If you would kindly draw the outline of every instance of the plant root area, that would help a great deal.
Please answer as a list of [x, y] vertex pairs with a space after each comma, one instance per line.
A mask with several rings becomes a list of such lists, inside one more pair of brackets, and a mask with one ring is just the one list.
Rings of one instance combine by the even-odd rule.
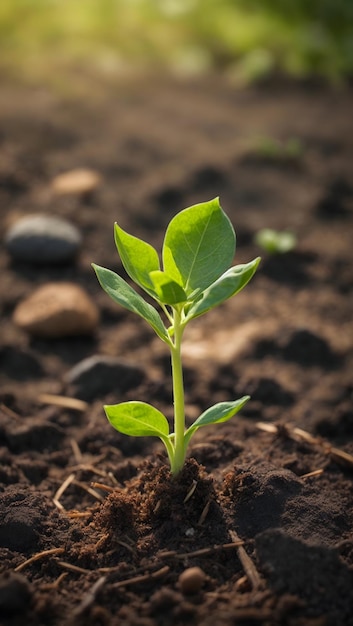
[[[1, 343], [0, 350], [0, 626], [184, 626], [188, 624], [207, 626], [348, 626], [353, 623], [353, 413], [352, 406], [353, 326], [353, 93], [349, 87], [333, 89], [320, 85], [277, 82], [240, 91], [214, 77], [190, 81], [155, 77], [115, 84], [92, 80], [92, 90], [79, 94], [4, 83], [0, 97], [0, 181], [1, 231], [4, 235], [18, 218], [35, 213], [63, 217], [80, 231], [83, 243], [75, 260], [61, 264], [34, 264], [13, 259], [4, 244], [0, 252]], [[123, 272], [113, 241], [113, 222], [160, 248], [168, 221], [181, 209], [218, 196], [237, 233], [236, 263], [244, 263], [261, 254], [262, 262], [253, 280], [239, 295], [189, 325], [184, 342], [186, 417], [188, 426], [208, 406], [249, 394], [252, 398], [240, 413], [227, 423], [199, 430], [190, 444], [188, 460], [180, 475], [172, 479], [163, 449], [158, 439], [130, 438], [115, 431], [106, 420], [102, 405], [137, 399], [158, 407], [172, 423], [172, 392], [169, 357], [164, 345], [143, 320], [116, 306], [100, 288], [91, 267], [92, 262]], [[100, 320], [93, 334], [44, 338], [18, 327], [13, 311], [41, 285], [67, 281], [83, 288], [99, 309]], [[56, 193], [51, 183], [58, 174], [85, 167], [99, 174], [101, 184], [89, 192]], [[298, 245], [286, 254], [268, 254], [258, 248], [253, 237], [262, 228], [293, 231]], [[119, 358], [120, 368], [113, 377], [98, 368], [79, 379], [69, 375], [76, 364], [91, 356]]]

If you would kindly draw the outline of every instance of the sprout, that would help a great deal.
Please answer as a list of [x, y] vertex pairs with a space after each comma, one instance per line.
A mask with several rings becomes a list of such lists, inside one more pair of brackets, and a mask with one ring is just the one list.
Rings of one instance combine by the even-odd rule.
[[145, 402], [131, 401], [104, 407], [108, 419], [112, 426], [120, 432], [132, 436], [157, 436], [164, 443], [169, 459], [172, 474], [177, 476], [184, 464], [188, 445], [195, 432], [203, 426], [225, 422], [237, 413], [248, 401], [249, 395], [233, 401], [218, 403], [204, 411], [189, 428], [185, 428], [185, 406], [181, 349], [183, 334], [188, 323], [217, 306], [240, 291], [249, 281], [256, 271], [260, 258], [255, 259], [249, 263], [230, 267], [235, 253], [235, 233], [232, 224], [216, 199], [181, 210], [169, 223], [165, 235], [162, 253], [162, 266], [157, 252], [151, 245], [125, 232], [119, 225], [115, 224], [115, 241], [123, 265], [130, 278], [155, 301], [161, 310], [163, 316], [122, 278], [111, 270], [92, 264], [102, 287], [114, 301], [143, 318], [170, 350], [172, 369], [174, 409], [174, 432], [170, 432], [168, 420], [159, 410]]

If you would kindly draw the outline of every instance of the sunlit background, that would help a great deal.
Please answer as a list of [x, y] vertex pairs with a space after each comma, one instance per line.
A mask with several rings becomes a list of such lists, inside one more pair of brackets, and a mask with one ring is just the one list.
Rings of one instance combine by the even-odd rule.
[[107, 75], [117, 75], [135, 68], [161, 69], [187, 75], [216, 71], [245, 82], [255, 80], [274, 73], [286, 73], [300, 77], [310, 75], [322, 76], [334, 81], [353, 75], [353, 0], [9, 0], [0, 0], [0, 70], [27, 79], [53, 75], [53, 70], [59, 74], [78, 69], [101, 72]]

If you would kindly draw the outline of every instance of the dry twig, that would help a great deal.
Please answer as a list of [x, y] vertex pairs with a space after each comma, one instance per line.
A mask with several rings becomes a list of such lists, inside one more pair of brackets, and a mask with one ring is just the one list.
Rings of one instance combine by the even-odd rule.
[[119, 588], [132, 585], [133, 584], [145, 583], [153, 579], [156, 579], [162, 577], [167, 574], [170, 570], [169, 566], [164, 566], [158, 570], [144, 575], [137, 576], [117, 582], [112, 585], [113, 588]]
[[78, 616], [81, 614], [95, 602], [96, 597], [100, 590], [104, 585], [106, 581], [106, 577], [102, 576], [97, 580], [85, 595], [78, 607], [73, 611], [74, 616]]
[[312, 446], [317, 447], [334, 461], [338, 464], [349, 469], [353, 469], [353, 455], [350, 454], [333, 446], [328, 442], [320, 438], [314, 436], [302, 429], [297, 427], [292, 427], [289, 425], [279, 425], [268, 423], [258, 422], [257, 427], [266, 432], [274, 434], [282, 434], [291, 439], [297, 442], [304, 442]]
[[209, 499], [206, 504], [203, 510], [197, 523], [197, 526], [202, 526], [208, 514], [211, 504], [212, 500], [210, 499]]
[[66, 510], [65, 509], [63, 505], [61, 504], [60, 499], [63, 494], [70, 484], [74, 481], [75, 477], [75, 474], [71, 473], [61, 485], [55, 494], [53, 500], [54, 504], [62, 511]]
[[56, 555], [64, 553], [64, 548], [51, 548], [53, 549], [46, 550], [38, 553], [34, 555], [19, 565], [13, 570], [17, 572], [24, 570], [23, 569], [34, 562], [52, 555]]
[[191, 487], [189, 491], [185, 497], [183, 503], [185, 503], [191, 498], [195, 491], [197, 486], [197, 481], [193, 480], [192, 486]]
[[[239, 545], [237, 550], [238, 556], [246, 575], [252, 586], [254, 590], [260, 589], [262, 585], [261, 577], [257, 570], [255, 565], [247, 553], [243, 545]], [[230, 534], [234, 542], [239, 541], [239, 538], [235, 531], [230, 530]]]
[[96, 489], [100, 489], [102, 491], [106, 491], [104, 492], [110, 493], [114, 492], [116, 489], [117, 488], [113, 487], [100, 483], [96, 482], [92, 482], [91, 484], [92, 488]]
[[51, 394], [41, 394], [38, 398], [39, 402], [44, 404], [48, 404], [58, 406], [65, 408], [76, 410], [80, 412], [83, 412], [87, 410], [89, 406], [88, 403], [78, 399], [69, 397]]
[[231, 543], [213, 546], [209, 548], [203, 548], [192, 552], [180, 553], [175, 552], [177, 551], [172, 551], [158, 552], [157, 557], [162, 559], [171, 558], [181, 559], [198, 557], [203, 556], [207, 556], [214, 553], [225, 550], [233, 549], [243, 545], [243, 541], [239, 540]]
[[72, 481], [74, 485], [79, 487], [84, 490], [91, 495], [96, 499], [102, 502], [104, 501], [104, 497], [93, 489], [84, 483], [80, 481], [74, 480]]
[[57, 562], [59, 566], [72, 572], [85, 575], [91, 573], [92, 570], [90, 570], [68, 563], [69, 562], [59, 560]]

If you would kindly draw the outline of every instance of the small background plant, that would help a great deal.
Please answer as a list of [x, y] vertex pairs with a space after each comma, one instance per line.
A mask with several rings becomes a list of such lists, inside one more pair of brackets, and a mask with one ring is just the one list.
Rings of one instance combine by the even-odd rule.
[[295, 248], [297, 244], [297, 239], [294, 233], [290, 231], [278, 231], [274, 229], [265, 228], [258, 231], [255, 235], [254, 240], [257, 245], [269, 254], [284, 254], [289, 252]]
[[237, 400], [218, 403], [203, 412], [189, 428], [185, 428], [184, 388], [181, 355], [182, 336], [188, 323], [220, 304], [240, 291], [254, 274], [261, 259], [257, 258], [246, 264], [229, 267], [233, 260], [236, 242], [233, 226], [217, 199], [198, 204], [183, 210], [172, 219], [166, 230], [162, 253], [162, 266], [157, 252], [150, 244], [127, 233], [115, 223], [115, 242], [125, 270], [133, 281], [157, 302], [167, 323], [165, 324], [159, 312], [120, 276], [108, 269], [92, 264], [102, 287], [112, 299], [125, 308], [144, 318], [170, 350], [172, 367], [174, 410], [174, 431], [170, 432], [168, 419], [156, 408], [145, 402], [131, 401], [104, 407], [108, 419], [114, 428], [122, 433], [133, 436], [157, 436], [164, 443], [169, 459], [172, 474], [177, 475], [185, 462], [187, 446], [195, 432], [203, 426], [227, 421], [239, 411], [250, 397], [244, 396]]
[[259, 137], [254, 143], [253, 148], [254, 153], [261, 159], [271, 162], [280, 164], [283, 163], [295, 163], [300, 161], [304, 154], [304, 147], [300, 139], [293, 137], [283, 141], [277, 139], [269, 136]]

